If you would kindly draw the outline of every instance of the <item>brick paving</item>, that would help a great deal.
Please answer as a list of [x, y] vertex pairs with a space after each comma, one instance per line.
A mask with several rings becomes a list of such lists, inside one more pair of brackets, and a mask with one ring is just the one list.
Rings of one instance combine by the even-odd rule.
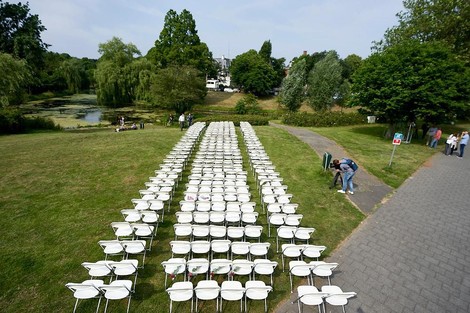
[[[376, 200], [377, 209], [331, 254], [328, 261], [340, 263], [332, 279], [332, 284], [340, 286], [345, 291], [355, 291], [358, 297], [351, 299], [346, 308], [347, 312], [369, 313], [376, 312], [453, 312], [458, 313], [470, 312], [470, 154], [461, 159], [437, 153], [429, 160], [393, 194], [387, 202], [383, 204]], [[275, 310], [276, 313], [298, 312], [297, 305], [287, 301]], [[341, 312], [340, 307], [327, 306], [327, 312]], [[310, 136], [303, 131], [301, 139], [308, 137], [313, 143], [318, 135]], [[317, 308], [304, 306], [304, 312], [317, 312]], [[294, 292], [290, 300], [297, 296]]]

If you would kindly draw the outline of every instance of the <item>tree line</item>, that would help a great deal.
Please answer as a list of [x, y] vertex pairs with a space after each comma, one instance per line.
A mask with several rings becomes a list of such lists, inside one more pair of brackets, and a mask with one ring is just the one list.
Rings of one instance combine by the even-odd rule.
[[[470, 2], [465, 0], [405, 0], [403, 4], [405, 9], [397, 14], [398, 25], [387, 29], [382, 40], [373, 43], [372, 54], [364, 60], [353, 54], [342, 60], [335, 51], [314, 52], [310, 55], [305, 54], [293, 59], [286, 68], [285, 59], [271, 57], [272, 45], [269, 40], [264, 42], [259, 51], [252, 49], [237, 56], [229, 69], [233, 85], [246, 93], [258, 96], [270, 95], [274, 88], [279, 88], [279, 103], [286, 109], [295, 113], [305, 102], [316, 111], [330, 110], [334, 106], [357, 106], [365, 114], [376, 115], [390, 124], [420, 120], [430, 123], [439, 123], [467, 117], [469, 112], [470, 88], [469, 64], [470, 60]], [[95, 88], [99, 105], [115, 107], [140, 103], [179, 112], [189, 111], [194, 104], [201, 103], [206, 95], [205, 80], [216, 76], [220, 69], [208, 47], [198, 36], [195, 20], [189, 11], [185, 10], [178, 14], [174, 9], [167, 12], [161, 32], [153, 47], [144, 56], [133, 43], [125, 43], [117, 36], [99, 45], [100, 58], [95, 60], [50, 52], [40, 36], [45, 29], [38, 16], [30, 13], [28, 4], [11, 4], [0, 0], [0, 69], [3, 75], [0, 79], [0, 100], [3, 107], [23, 102], [26, 95], [48, 91], [65, 91], [71, 93]]]

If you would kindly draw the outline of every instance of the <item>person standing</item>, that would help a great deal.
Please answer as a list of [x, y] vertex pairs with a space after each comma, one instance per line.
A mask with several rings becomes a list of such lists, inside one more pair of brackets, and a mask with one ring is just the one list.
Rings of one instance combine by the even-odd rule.
[[346, 193], [346, 192], [349, 186], [349, 194], [354, 195], [353, 179], [355, 172], [351, 166], [347, 163], [346, 159], [343, 159], [340, 161], [336, 159], [332, 161], [334, 165], [335, 165], [339, 164], [341, 171], [343, 174], [343, 184], [342, 189], [338, 190], [339, 193]]
[[441, 136], [442, 136], [442, 132], [441, 128], [438, 128], [435, 133], [431, 142], [430, 147], [432, 148], [436, 148], [439, 140], [440, 140]]
[[460, 140], [460, 145], [458, 158], [463, 158], [465, 148], [468, 143], [469, 139], [469, 136], [468, 131], [464, 131], [463, 133], [462, 131], [462, 136]]
[[189, 113], [188, 116], [187, 120], [188, 118], [188, 127], [190, 127], [192, 125], [193, 117], [191, 113]]
[[184, 127], [185, 121], [185, 117], [184, 113], [181, 113], [180, 117], [179, 118], [180, 130], [182, 131]]
[[428, 129], [427, 136], [427, 140], [426, 144], [427, 146], [431, 146], [432, 141], [434, 136], [437, 131], [437, 127], [433, 126], [432, 127]]

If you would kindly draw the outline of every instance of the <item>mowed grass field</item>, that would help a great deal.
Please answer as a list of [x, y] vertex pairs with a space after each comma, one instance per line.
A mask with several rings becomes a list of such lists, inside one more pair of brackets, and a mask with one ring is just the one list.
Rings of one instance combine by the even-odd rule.
[[[175, 128], [149, 127], [144, 130], [116, 133], [111, 130], [41, 133], [0, 137], [1, 162], [0, 197], [2, 239], [0, 243], [0, 259], [2, 266], [0, 273], [0, 306], [2, 312], [72, 312], [75, 299], [65, 285], [69, 282], [80, 282], [89, 278], [81, 263], [86, 261], [93, 262], [104, 259], [103, 251], [98, 244], [99, 240], [115, 238], [110, 223], [124, 220], [119, 210], [132, 207], [131, 199], [139, 197], [139, 192], [184, 133]], [[255, 127], [256, 131], [270, 157], [294, 196], [292, 201], [300, 204], [298, 213], [305, 214], [301, 225], [316, 227], [313, 243], [327, 245], [326, 257], [365, 217], [341, 195], [328, 188], [332, 175], [321, 171], [321, 161], [308, 146], [282, 130], [272, 127]], [[190, 169], [189, 165], [175, 195], [170, 213], [165, 214], [165, 221], [159, 228], [152, 250], [147, 256], [145, 269], [140, 270], [135, 293], [131, 303], [131, 312], [168, 312], [169, 302], [164, 286], [164, 276], [161, 262], [171, 257], [169, 243], [174, 235], [172, 228]], [[275, 237], [268, 238], [266, 218], [261, 209], [254, 179], [250, 173], [248, 184], [260, 215], [258, 224], [265, 226], [261, 240], [271, 242], [270, 259], [280, 262], [274, 278], [274, 290], [269, 297], [269, 311], [290, 295], [289, 276], [280, 269], [281, 259], [275, 252]], [[97, 300], [82, 301], [77, 312], [93, 312]], [[126, 312], [126, 301], [110, 302], [109, 312]], [[199, 312], [214, 312], [215, 301], [199, 302]], [[264, 312], [263, 301], [249, 302], [249, 312]], [[239, 303], [224, 302], [224, 312], [239, 312]], [[174, 311], [190, 312], [189, 302], [174, 305]], [[249, 170], [248, 160], [245, 155], [245, 167]], [[264, 282], [269, 282], [269, 277], [260, 277]], [[301, 281], [295, 278], [295, 285]], [[239, 137], [242, 151], [243, 143]]]

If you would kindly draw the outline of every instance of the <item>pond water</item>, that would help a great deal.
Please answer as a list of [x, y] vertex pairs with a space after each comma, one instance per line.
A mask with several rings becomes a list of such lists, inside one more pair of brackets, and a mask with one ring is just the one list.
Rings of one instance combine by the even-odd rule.
[[91, 110], [87, 110], [84, 115], [80, 114], [78, 115], [82, 115], [79, 119], [85, 122], [90, 123], [99, 123], [102, 121], [102, 117], [103, 113], [101, 109], [95, 109]]

